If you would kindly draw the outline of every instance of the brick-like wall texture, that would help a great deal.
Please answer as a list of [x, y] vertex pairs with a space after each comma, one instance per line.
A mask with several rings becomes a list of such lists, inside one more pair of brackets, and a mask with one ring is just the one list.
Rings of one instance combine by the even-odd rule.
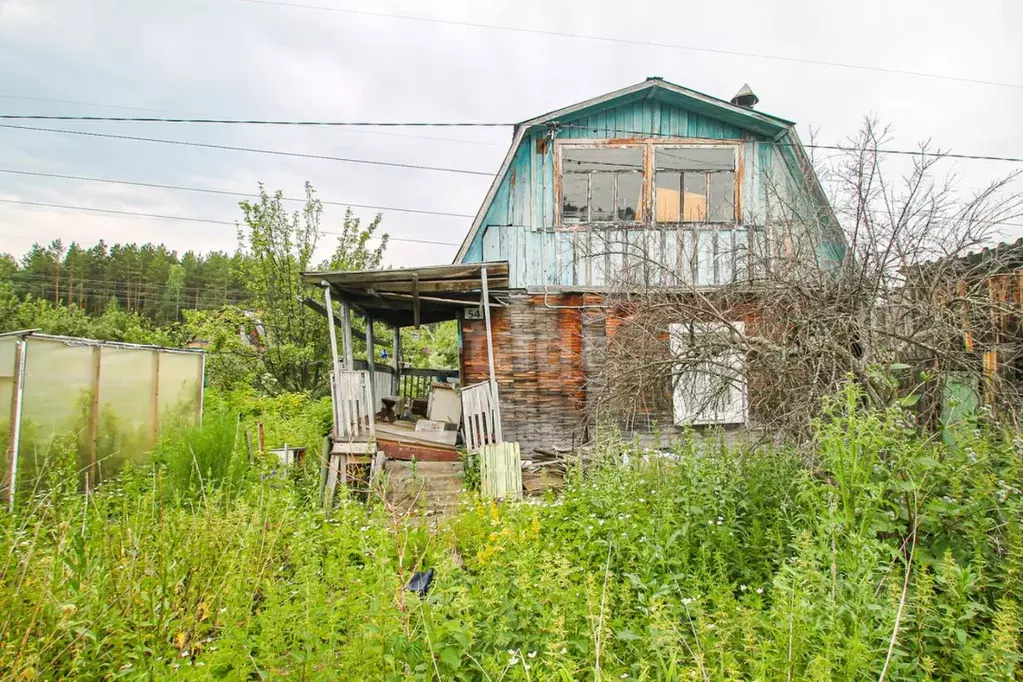
[[[547, 296], [513, 292], [506, 307], [492, 309], [495, 367], [499, 389], [503, 431], [506, 440], [519, 442], [525, 452], [544, 447], [570, 448], [586, 442], [593, 433], [587, 414], [588, 397], [600, 392], [601, 364], [608, 339], [629, 315], [627, 311], [602, 307], [603, 297], [596, 294], [551, 294]], [[485, 325], [482, 320], [463, 320], [462, 328], [461, 379], [464, 386], [486, 381], [489, 377]], [[670, 404], [669, 387], [666, 382], [660, 397], [647, 396], [636, 404], [651, 404], [651, 409], [641, 409], [622, 425], [625, 430], [640, 433], [656, 430], [667, 435], [674, 430]], [[752, 306], [735, 313], [749, 325], [757, 325], [762, 314]], [[761, 379], [754, 370], [749, 376], [751, 395], [760, 389]]]
[[[545, 306], [544, 296], [514, 293], [507, 307], [492, 309], [495, 366], [501, 405], [503, 433], [506, 440], [519, 442], [525, 452], [540, 447], [571, 447], [585, 440], [585, 378], [583, 368], [582, 295], [549, 295]], [[465, 320], [462, 327], [461, 378], [464, 386], [489, 380], [485, 325], [482, 320]]]

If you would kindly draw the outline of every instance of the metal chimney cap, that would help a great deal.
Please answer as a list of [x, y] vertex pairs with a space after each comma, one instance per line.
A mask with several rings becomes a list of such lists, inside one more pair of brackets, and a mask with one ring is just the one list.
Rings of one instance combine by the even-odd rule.
[[759, 98], [755, 94], [747, 83], [744, 83], [738, 92], [733, 97], [730, 101], [731, 104], [745, 108], [751, 109], [759, 102]]

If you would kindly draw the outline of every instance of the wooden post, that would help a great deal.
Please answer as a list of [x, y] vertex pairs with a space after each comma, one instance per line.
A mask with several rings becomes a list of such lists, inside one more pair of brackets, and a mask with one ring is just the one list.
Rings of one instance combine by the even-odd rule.
[[14, 368], [14, 378], [12, 386], [10, 426], [8, 449], [8, 459], [5, 486], [8, 506], [13, 512], [17, 479], [17, 470], [20, 445], [20, 436], [21, 414], [23, 405], [24, 385], [27, 343], [23, 337], [15, 347]]
[[150, 436], [150, 448], [155, 447], [159, 429], [159, 394], [160, 372], [160, 351], [153, 351], [153, 356], [152, 387], [150, 425], [151, 429]]
[[328, 284], [324, 281], [324, 294], [328, 325], [331, 348], [332, 364], [332, 370], [337, 374], [340, 368], [334, 317], [333, 310], [331, 292]]
[[354, 360], [352, 344], [351, 309], [347, 301], [342, 299], [341, 305], [342, 315], [342, 328], [344, 348], [344, 355], [345, 369], [349, 371], [354, 370]]
[[489, 374], [495, 424], [495, 432], [496, 442], [503, 442], [503, 437], [499, 404], [493, 346], [493, 341], [491, 321], [487, 269], [484, 264], [481, 268], [481, 285], [482, 291], [481, 296], [484, 313], [487, 343]]
[[331, 446], [331, 441], [329, 436], [325, 436], [323, 440], [320, 464], [320, 473], [318, 489], [319, 499], [323, 500], [324, 491], [326, 485], [329, 465]]
[[101, 353], [101, 346], [95, 344], [92, 348], [92, 362], [93, 366], [91, 403], [90, 408], [88, 439], [89, 464], [86, 473], [86, 483], [85, 488], [87, 492], [93, 489], [97, 483], [97, 471], [98, 429], [99, 423], [100, 401]]
[[400, 326], [393, 326], [393, 338], [392, 361], [394, 369], [394, 379], [392, 385], [392, 390], [394, 395], [400, 395], [401, 367], [401, 330]]
[[377, 404], [376, 400], [375, 373], [375, 355], [373, 319], [368, 313], [365, 317], [366, 331], [366, 356], [369, 387], [369, 398], [370, 402], [369, 409], [371, 413], [375, 413]]
[[265, 451], [265, 440], [264, 425], [261, 420], [257, 425], [257, 445], [260, 455]]

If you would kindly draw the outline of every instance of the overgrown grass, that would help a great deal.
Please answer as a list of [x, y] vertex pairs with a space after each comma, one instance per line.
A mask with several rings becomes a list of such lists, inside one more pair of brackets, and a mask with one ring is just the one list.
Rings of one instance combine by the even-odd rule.
[[[273, 473], [271, 464], [256, 460], [241, 472], [216, 460], [221, 449], [237, 451], [237, 420], [208, 418], [205, 428], [165, 442], [159, 466], [131, 471], [86, 499], [69, 486], [53, 485], [29, 507], [0, 519], [0, 678], [362, 679], [569, 680], [584, 679], [775, 680], [887, 679], [1020, 680], [1020, 601], [1023, 542], [1019, 443], [995, 434], [963, 429], [950, 445], [917, 435], [896, 413], [863, 414], [852, 392], [835, 400], [829, 420], [819, 426], [811, 459], [786, 449], [749, 453], [689, 448], [646, 462], [626, 444], [607, 442], [608, 463], [571, 473], [565, 493], [540, 504], [495, 505], [472, 498], [442, 532], [432, 535], [421, 525], [396, 525], [383, 508], [342, 500], [330, 517], [315, 504], [316, 472]], [[425, 601], [402, 590], [412, 570], [435, 568], [434, 586]], [[205, 472], [201, 487], [184, 464]]]

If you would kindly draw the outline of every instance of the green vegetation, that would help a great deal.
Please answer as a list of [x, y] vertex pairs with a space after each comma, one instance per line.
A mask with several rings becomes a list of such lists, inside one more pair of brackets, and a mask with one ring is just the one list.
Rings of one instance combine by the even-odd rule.
[[[325, 231], [322, 225], [322, 205], [309, 185], [300, 211], [288, 212], [282, 192], [268, 193], [261, 185], [257, 200], [242, 202], [238, 247], [235, 253], [179, 254], [160, 245], [108, 245], [102, 242], [90, 248], [55, 241], [48, 245], [35, 244], [20, 260], [0, 253], [0, 332], [37, 328], [46, 333], [163, 346], [206, 345], [210, 351], [207, 379], [212, 386], [227, 389], [250, 386], [270, 395], [290, 391], [326, 391], [329, 350], [324, 317], [302, 304], [303, 297], [321, 298], [300, 282], [300, 272], [315, 269], [355, 270], [380, 268], [389, 238], [380, 231], [380, 214], [365, 224], [348, 209], [337, 232]], [[402, 342], [406, 361], [434, 369], [457, 365], [457, 332], [453, 322], [409, 331]], [[366, 359], [364, 336], [353, 338], [355, 358]], [[316, 261], [314, 254], [326, 244], [328, 257]], [[379, 338], [388, 338], [389, 330], [378, 327]]]
[[[972, 427], [929, 438], [908, 427], [899, 411], [863, 412], [852, 389], [831, 404], [810, 449], [744, 452], [691, 445], [645, 462], [631, 446], [612, 439], [601, 444], [597, 462], [571, 472], [565, 493], [537, 504], [493, 505], [470, 496], [462, 510], [434, 535], [421, 524], [394, 524], [383, 505], [341, 500], [330, 515], [319, 508], [317, 457], [286, 473], [247, 451], [244, 434], [254, 419], [264, 419], [277, 438], [314, 447], [328, 413], [323, 400], [213, 393], [203, 429], [185, 429], [161, 443], [155, 465], [132, 470], [86, 499], [53, 472], [54, 485], [17, 514], [0, 517], [0, 677], [7, 679], [241, 679], [689, 680], [788, 680], [879, 679], [1018, 680], [1021, 657], [1023, 541], [1023, 477], [1018, 441]], [[423, 600], [401, 589], [415, 569], [435, 568], [434, 587]]]

